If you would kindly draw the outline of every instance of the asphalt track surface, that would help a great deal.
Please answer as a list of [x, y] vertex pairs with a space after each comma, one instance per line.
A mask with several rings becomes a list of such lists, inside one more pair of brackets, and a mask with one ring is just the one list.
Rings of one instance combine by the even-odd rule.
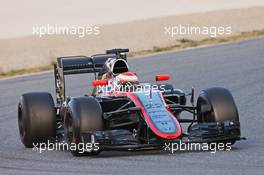
[[[0, 174], [90, 174], [216, 174], [263, 174], [264, 172], [264, 98], [264, 39], [257, 39], [255, 40], [245, 41], [221, 45], [161, 54], [159, 55], [138, 58], [129, 60], [132, 70], [136, 72], [142, 81], [153, 81], [155, 73], [169, 73], [172, 81], [176, 87], [188, 92], [193, 85], [196, 89], [196, 96], [199, 91], [208, 87], [217, 86], [221, 86], [230, 89], [238, 106], [242, 130], [242, 135], [248, 138], [246, 141], [237, 142], [233, 147], [231, 151], [219, 151], [214, 154], [206, 151], [178, 151], [174, 154], [167, 153], [163, 151], [144, 151], [132, 152], [110, 151], [101, 153], [98, 157], [73, 157], [69, 152], [57, 151], [48, 151], [41, 153], [24, 148], [20, 141], [18, 132], [17, 121], [17, 104], [19, 97], [22, 93], [33, 91], [47, 91], [54, 94], [54, 82], [52, 73], [46, 73], [5, 80], [0, 81]], [[88, 91], [90, 83], [89, 79], [87, 75], [69, 77], [67, 82], [69, 95], [83, 95]]]

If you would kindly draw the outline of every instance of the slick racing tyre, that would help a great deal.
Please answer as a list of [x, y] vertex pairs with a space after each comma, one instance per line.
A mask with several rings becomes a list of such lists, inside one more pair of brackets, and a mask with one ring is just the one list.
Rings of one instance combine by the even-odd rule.
[[[229, 121], [234, 122], [238, 122], [239, 124], [239, 117], [237, 108], [233, 98], [231, 94], [227, 89], [219, 87], [214, 87], [216, 88], [209, 88], [203, 91], [202, 92], [199, 96], [197, 102], [197, 117], [198, 123], [222, 122]], [[232, 139], [231, 137], [230, 139], [221, 141], [219, 142], [234, 144], [237, 139], [237, 138]], [[240, 128], [237, 130], [233, 132], [236, 132], [239, 136], [240, 134]]]
[[203, 91], [202, 92], [199, 96], [197, 102], [197, 116], [198, 122], [214, 122], [230, 120], [231, 121], [239, 121], [239, 117], [237, 108], [233, 98], [231, 94], [227, 89], [219, 87], [214, 87], [216, 88], [209, 88]]
[[[99, 103], [94, 97], [77, 97], [71, 99], [68, 105], [68, 110], [67, 114], [65, 118], [65, 126], [66, 140], [71, 144], [82, 144], [82, 133], [89, 133], [95, 131], [102, 131], [104, 127], [103, 126], [103, 122], [101, 105]], [[93, 150], [89, 152], [84, 152], [80, 150], [76, 149], [77, 150], [71, 150], [71, 152], [74, 156], [89, 155], [95, 155], [99, 154], [100, 150]]]
[[34, 93], [29, 93], [23, 94], [20, 98], [18, 106], [18, 123], [20, 136], [21, 140], [25, 147], [29, 148], [33, 147], [33, 143], [38, 144], [36, 143], [46, 142], [50, 139], [54, 138], [56, 134], [56, 117], [54, 103], [52, 96], [48, 93], [44, 92], [36, 92]]

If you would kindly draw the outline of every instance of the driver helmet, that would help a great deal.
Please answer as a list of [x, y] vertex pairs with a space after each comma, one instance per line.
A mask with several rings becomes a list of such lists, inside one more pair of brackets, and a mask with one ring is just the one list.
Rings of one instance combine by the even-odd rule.
[[[137, 75], [131, 72], [123, 72], [125, 73], [121, 73], [117, 75], [114, 79], [115, 90], [121, 90], [121, 88], [123, 88], [122, 90], [128, 91], [131, 87], [137, 84], [139, 84], [139, 80], [137, 76], [135, 76]], [[124, 88], [125, 86], [125, 90]]]

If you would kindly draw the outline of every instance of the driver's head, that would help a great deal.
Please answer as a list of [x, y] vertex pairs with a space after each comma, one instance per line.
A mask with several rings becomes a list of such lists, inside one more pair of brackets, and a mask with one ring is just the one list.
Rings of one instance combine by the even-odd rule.
[[134, 73], [130, 72], [124, 72], [126, 73], [121, 73], [115, 77], [117, 81], [121, 84], [130, 83], [139, 83], [139, 79], [138, 78]]
[[134, 73], [130, 72], [123, 72], [125, 73], [121, 73], [114, 78], [115, 79], [115, 83], [113, 84], [115, 84], [117, 89], [115, 90], [120, 90], [120, 88], [124, 87], [126, 88], [122, 90], [128, 91], [128, 89], [136, 84], [139, 84], [139, 80], [137, 76]]

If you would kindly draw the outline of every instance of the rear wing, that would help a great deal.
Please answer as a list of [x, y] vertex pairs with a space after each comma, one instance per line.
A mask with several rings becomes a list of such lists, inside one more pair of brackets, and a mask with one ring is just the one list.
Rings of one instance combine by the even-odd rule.
[[124, 53], [130, 51], [127, 49], [112, 49], [106, 51], [106, 54], [99, 54], [88, 57], [89, 56], [73, 56], [61, 57], [57, 58], [57, 62], [54, 66], [55, 85], [57, 97], [57, 103], [61, 104], [65, 99], [66, 95], [65, 94], [65, 80], [64, 76], [67, 75], [75, 74], [90, 73], [94, 73], [96, 79], [98, 73], [102, 70], [106, 61], [110, 58], [120, 59], [118, 58], [126, 59], [126, 54]]
[[112, 54], [104, 54], [100, 55], [96, 55], [91, 57], [83, 56], [77, 56], [61, 57], [57, 58], [57, 67], [61, 69], [62, 69], [64, 75], [74, 74], [89, 73], [96, 73], [100, 72], [103, 67], [104, 63], [106, 62], [108, 58], [116, 58], [116, 55]]

